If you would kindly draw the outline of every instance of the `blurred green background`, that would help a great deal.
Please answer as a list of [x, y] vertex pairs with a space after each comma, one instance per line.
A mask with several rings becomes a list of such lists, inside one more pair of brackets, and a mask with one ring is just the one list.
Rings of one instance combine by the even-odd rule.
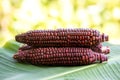
[[67, 28], [93, 28], [105, 33], [106, 35], [107, 33], [110, 37], [110, 42], [116, 44], [120, 44], [120, 0], [0, 0], [0, 46], [1, 46], [7, 41], [14, 38], [15, 35], [20, 33], [25, 32], [29, 30], [38, 29], [48, 29]]

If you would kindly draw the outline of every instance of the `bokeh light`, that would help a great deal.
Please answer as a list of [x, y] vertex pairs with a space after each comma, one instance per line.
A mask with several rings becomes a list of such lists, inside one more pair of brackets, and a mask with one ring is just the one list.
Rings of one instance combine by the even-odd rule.
[[14, 37], [16, 34], [24, 32], [29, 30], [42, 29], [49, 29], [68, 28], [92, 28], [97, 29], [104, 33], [109, 35], [110, 37], [110, 41], [108, 42], [115, 44], [120, 44], [120, 4], [120, 0], [0, 0], [0, 42], [1, 46], [7, 41], [11, 39], [14, 39]]

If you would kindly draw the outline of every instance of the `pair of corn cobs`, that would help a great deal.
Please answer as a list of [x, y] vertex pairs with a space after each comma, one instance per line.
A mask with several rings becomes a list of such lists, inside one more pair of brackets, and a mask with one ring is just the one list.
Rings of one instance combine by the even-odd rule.
[[15, 59], [19, 62], [30, 63], [36, 65], [82, 65], [91, 64], [96, 62], [100, 62], [107, 61], [107, 58], [106, 53], [107, 55], [110, 51], [109, 47], [102, 46], [102, 42], [108, 41], [108, 36], [104, 34], [100, 34], [100, 32], [96, 30], [90, 29], [85, 29], [79, 28], [81, 29], [66, 29], [48, 30], [37, 30], [29, 31], [25, 33], [19, 34], [15, 36], [16, 41], [26, 44], [21, 47], [20, 47], [18, 51], [13, 57]]

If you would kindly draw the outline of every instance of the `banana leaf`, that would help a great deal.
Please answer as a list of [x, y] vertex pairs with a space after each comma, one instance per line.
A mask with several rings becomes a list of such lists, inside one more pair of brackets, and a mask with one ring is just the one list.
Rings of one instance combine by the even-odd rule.
[[107, 43], [103, 44], [111, 47], [111, 52], [108, 56], [108, 61], [103, 63], [98, 63], [89, 65], [81, 66], [36, 66], [29, 64], [25, 64], [19, 63], [11, 57], [17, 52], [17, 51], [21, 44], [16, 42], [12, 40], [13, 41], [8, 41], [4, 46], [0, 48], [0, 80], [120, 80], [120, 45], [115, 45]]

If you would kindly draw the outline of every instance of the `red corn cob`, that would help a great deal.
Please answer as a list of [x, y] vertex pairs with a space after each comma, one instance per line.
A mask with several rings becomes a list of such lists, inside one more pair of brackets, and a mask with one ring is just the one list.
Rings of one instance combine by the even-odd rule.
[[91, 49], [87, 48], [68, 48], [70, 47], [58, 48], [49, 47], [45, 48], [38, 48], [18, 51], [18, 53], [17, 53], [12, 57], [15, 59], [19, 61], [20, 62], [25, 62], [30, 63], [36, 65], [83, 65], [95, 63], [97, 61], [104, 62], [102, 61], [107, 61], [107, 56], [103, 54], [99, 54], [95, 52], [94, 53]]
[[[103, 46], [101, 42], [99, 45], [90, 47], [79, 47], [82, 48], [88, 48], [93, 49], [91, 50], [98, 53], [109, 54], [110, 52], [110, 48], [107, 46]], [[34, 47], [26, 45], [24, 45], [18, 49], [22, 51], [26, 50], [38, 48], [39, 47]]]
[[86, 47], [90, 46], [94, 46], [100, 43], [101, 42], [108, 41], [108, 36], [107, 36], [103, 34], [101, 35], [99, 32], [99, 31], [91, 29], [65, 29], [61, 30], [60, 29], [56, 30], [37, 30], [31, 31], [21, 34], [20, 34], [15, 37], [16, 39], [16, 41], [23, 43], [25, 43], [31, 46], [47, 47], [71, 47], [75, 46], [73, 47], [78, 47], [83, 46], [81, 47], [88, 46]]

